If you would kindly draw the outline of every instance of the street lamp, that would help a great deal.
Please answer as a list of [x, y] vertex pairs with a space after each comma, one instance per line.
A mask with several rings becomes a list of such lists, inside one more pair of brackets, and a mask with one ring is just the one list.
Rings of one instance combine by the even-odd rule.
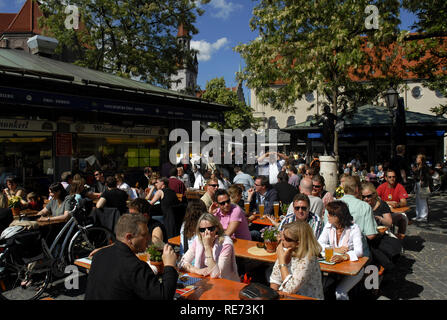
[[395, 140], [394, 130], [395, 122], [395, 114], [398, 104], [399, 93], [393, 88], [389, 88], [384, 95], [385, 101], [391, 115], [391, 124], [390, 137], [391, 151], [390, 155], [391, 159], [393, 157]]

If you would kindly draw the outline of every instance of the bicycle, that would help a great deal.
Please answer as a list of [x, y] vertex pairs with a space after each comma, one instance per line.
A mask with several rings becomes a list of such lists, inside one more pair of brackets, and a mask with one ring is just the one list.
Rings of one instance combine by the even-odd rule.
[[85, 209], [75, 205], [70, 214], [70, 219], [65, 223], [49, 248], [40, 230], [21, 232], [0, 240], [0, 300], [36, 300], [41, 296], [51, 281], [53, 275], [58, 278], [64, 277], [66, 266], [73, 264], [76, 259], [86, 257], [93, 250], [110, 244], [115, 241], [115, 235], [108, 229], [88, 223], [88, 217]]

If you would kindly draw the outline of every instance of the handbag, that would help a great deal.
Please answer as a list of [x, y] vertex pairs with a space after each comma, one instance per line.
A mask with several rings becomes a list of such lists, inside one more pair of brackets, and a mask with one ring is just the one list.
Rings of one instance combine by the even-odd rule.
[[279, 299], [279, 295], [276, 291], [269, 287], [260, 283], [259, 283], [254, 282], [247, 285], [239, 291], [239, 298], [242, 300], [274, 300]]
[[427, 187], [420, 187], [419, 190], [419, 194], [420, 198], [428, 198], [430, 196], [431, 192], [430, 193], [430, 189], [427, 185]]

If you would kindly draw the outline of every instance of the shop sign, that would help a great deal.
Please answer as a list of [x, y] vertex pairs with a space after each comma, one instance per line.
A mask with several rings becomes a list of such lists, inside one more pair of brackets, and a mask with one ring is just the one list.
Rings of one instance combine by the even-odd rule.
[[11, 119], [0, 119], [0, 130], [4, 130], [25, 131], [56, 131], [56, 125], [54, 122], [46, 121], [27, 120]]
[[56, 136], [56, 156], [59, 157], [67, 157], [72, 156], [72, 134], [70, 133], [57, 133]]
[[168, 130], [160, 127], [124, 127], [108, 125], [94, 124], [90, 124], [76, 123], [70, 125], [70, 132], [77, 133], [105, 134], [131, 135], [148, 136], [168, 136]]

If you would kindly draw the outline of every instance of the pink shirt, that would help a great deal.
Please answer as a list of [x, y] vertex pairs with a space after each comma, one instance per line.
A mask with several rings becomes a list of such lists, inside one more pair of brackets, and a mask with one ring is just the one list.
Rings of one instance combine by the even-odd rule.
[[240, 222], [239, 226], [236, 230], [231, 236], [232, 238], [236, 238], [248, 240], [251, 240], [251, 235], [249, 230], [248, 225], [247, 219], [243, 210], [237, 205], [232, 204], [231, 209], [229, 213], [224, 215], [219, 207], [215, 215], [219, 220], [226, 231], [231, 221], [236, 221]]

